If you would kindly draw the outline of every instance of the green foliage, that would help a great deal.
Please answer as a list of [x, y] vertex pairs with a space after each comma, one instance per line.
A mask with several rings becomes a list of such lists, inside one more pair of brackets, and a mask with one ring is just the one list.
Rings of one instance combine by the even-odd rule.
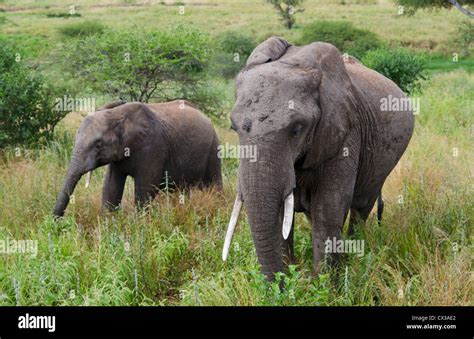
[[342, 21], [318, 21], [303, 28], [302, 36], [299, 41], [300, 45], [309, 44], [316, 41], [320, 41], [330, 43], [337, 47], [342, 53], [346, 53], [360, 59], [369, 51], [382, 47], [383, 44], [379, 37], [374, 33], [370, 31], [354, 27], [350, 22]]
[[239, 53], [243, 58], [247, 58], [252, 52], [255, 48], [256, 44], [252, 37], [246, 35], [242, 33], [233, 31], [227, 31], [220, 34], [216, 37], [217, 48], [225, 52], [232, 53]]
[[[451, 2], [446, 0], [395, 0], [396, 4], [402, 6], [409, 8], [413, 8], [414, 10], [421, 9], [445, 8], [450, 8], [453, 6]], [[474, 0], [456, 0], [461, 5], [470, 5], [474, 4]]]
[[83, 38], [87, 36], [102, 34], [106, 28], [104, 25], [99, 22], [95, 21], [83, 21], [85, 22], [76, 23], [64, 26], [63, 26], [58, 29], [60, 34], [66, 37], [78, 37]]
[[69, 18], [79, 17], [83, 16], [79, 13], [72, 13], [60, 12], [58, 13], [48, 13], [45, 15], [49, 18], [64, 18], [68, 19]]
[[461, 51], [460, 56], [466, 57], [472, 54], [472, 52], [474, 41], [474, 24], [471, 19], [465, 19], [458, 24], [457, 28], [456, 37], [454, 41], [457, 46]]
[[269, 3], [274, 6], [281, 18], [285, 26], [289, 29], [291, 29], [295, 23], [295, 19], [294, 14], [305, 10], [301, 8], [297, 8], [303, 3], [303, 0], [287, 0], [283, 1], [277, 0], [265, 0]]
[[256, 46], [256, 44], [251, 37], [238, 32], [228, 31], [218, 35], [215, 39], [215, 44], [216, 48], [212, 56], [211, 65], [211, 71], [214, 71], [225, 78], [232, 78], [242, 69], [245, 64], [248, 57]]
[[474, 13], [462, 6], [467, 5], [474, 5], [474, 0], [395, 0], [395, 3], [399, 6], [403, 6], [405, 12], [408, 16], [412, 16], [417, 11], [421, 9], [426, 9], [430, 10], [437, 9], [446, 9], [457, 8], [462, 13], [470, 18], [474, 18]]
[[0, 148], [10, 145], [30, 144], [51, 139], [54, 128], [67, 112], [59, 112], [54, 109], [54, 101], [56, 89], [46, 83], [44, 79], [22, 61], [22, 54], [18, 48], [4, 37], [0, 37]]
[[383, 48], [368, 52], [362, 60], [363, 63], [368, 67], [377, 71], [393, 81], [406, 93], [412, 93], [420, 89], [421, 81], [427, 79], [426, 66], [426, 58], [421, 55], [415, 54], [403, 48], [389, 49]]
[[178, 26], [169, 31], [130, 31], [108, 30], [106, 34], [90, 36], [80, 41], [74, 41], [66, 45], [63, 52], [59, 53], [58, 60], [62, 60], [66, 70], [73, 78], [81, 79], [86, 86], [97, 92], [131, 101], [147, 102], [152, 98], [159, 101], [180, 97], [184, 89], [198, 83], [208, 60], [208, 48], [207, 37], [197, 30], [182, 26]]

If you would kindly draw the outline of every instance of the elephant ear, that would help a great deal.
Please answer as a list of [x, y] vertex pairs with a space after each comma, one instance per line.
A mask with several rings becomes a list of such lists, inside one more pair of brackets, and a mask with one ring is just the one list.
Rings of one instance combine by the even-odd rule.
[[150, 130], [155, 122], [155, 115], [144, 103], [126, 103], [108, 110], [109, 118], [110, 123], [118, 139], [120, 146], [127, 147], [143, 140], [150, 135]]
[[291, 45], [285, 40], [279, 37], [274, 36], [266, 40], [255, 48], [247, 60], [246, 65], [248, 67], [273, 61], [278, 60], [286, 51]]
[[319, 121], [314, 129], [313, 139], [303, 164], [303, 168], [316, 168], [327, 160], [336, 156], [342, 152], [343, 143], [353, 125], [354, 120], [361, 108], [361, 104], [355, 89], [345, 67], [341, 54], [337, 48], [330, 44], [320, 42], [316, 42], [304, 47], [294, 56], [298, 59], [297, 63], [305, 68], [311, 68], [320, 73], [319, 83], [316, 88], [315, 92], [318, 93], [321, 115]]

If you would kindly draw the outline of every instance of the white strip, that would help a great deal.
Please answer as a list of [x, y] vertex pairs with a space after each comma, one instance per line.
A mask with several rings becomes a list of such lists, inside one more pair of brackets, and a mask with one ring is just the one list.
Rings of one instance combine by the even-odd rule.
[[232, 238], [238, 219], [242, 205], [242, 200], [240, 200], [238, 193], [237, 195], [234, 204], [233, 209], [228, 227], [225, 239], [222, 256], [223, 261], [226, 261], [231, 243]]
[[93, 171], [88, 171], [90, 172], [87, 172], [86, 176], [86, 180], [85, 187], [88, 188], [89, 188], [91, 179], [91, 172]]
[[294, 197], [292, 192], [285, 200], [284, 205], [284, 212], [283, 225], [282, 229], [283, 237], [286, 240], [290, 234], [293, 220], [294, 208]]

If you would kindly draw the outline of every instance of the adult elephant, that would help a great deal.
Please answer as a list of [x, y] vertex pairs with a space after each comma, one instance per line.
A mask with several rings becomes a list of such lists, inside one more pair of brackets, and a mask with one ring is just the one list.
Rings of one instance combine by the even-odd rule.
[[59, 195], [54, 211], [54, 215], [63, 216], [75, 187], [82, 175], [104, 165], [109, 164], [103, 188], [102, 206], [114, 209], [120, 204], [127, 176], [132, 176], [135, 181], [135, 203], [143, 204], [156, 196], [161, 181], [167, 172], [169, 182], [174, 182], [178, 187], [197, 186], [222, 185], [220, 161], [217, 156], [218, 138], [209, 119], [188, 101], [178, 100], [170, 102], [151, 104], [118, 102], [107, 105], [85, 118], [77, 132], [73, 154], [68, 170], [64, 185]]
[[[273, 37], [256, 47], [236, 80], [236, 101], [231, 113], [232, 128], [238, 133], [241, 145], [257, 147], [258, 160], [240, 159], [237, 195], [223, 250], [223, 260], [227, 256], [232, 235], [242, 203], [246, 205], [249, 223], [262, 272], [271, 280], [275, 273], [284, 269], [284, 258], [293, 260], [293, 232], [292, 228], [294, 212], [304, 212], [310, 219], [312, 227], [314, 269], [317, 275], [320, 262], [324, 255], [325, 240], [335, 237], [340, 240], [343, 225], [350, 209], [352, 221], [367, 218], [381, 192], [385, 180], [406, 149], [414, 128], [414, 118], [410, 109], [395, 111], [383, 109], [383, 100], [400, 100], [406, 103], [406, 96], [395, 83], [376, 72], [365, 67], [352, 57], [343, 58], [340, 52], [331, 44], [319, 42], [300, 47], [293, 46], [281, 38]], [[380, 197], [380, 218], [383, 204]]]

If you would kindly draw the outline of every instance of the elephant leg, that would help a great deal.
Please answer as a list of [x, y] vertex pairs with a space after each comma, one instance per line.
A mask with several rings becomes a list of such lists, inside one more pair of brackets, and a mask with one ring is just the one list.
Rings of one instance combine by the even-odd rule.
[[135, 203], [137, 207], [142, 207], [148, 204], [152, 200], [154, 199], [157, 194], [159, 190], [159, 184], [154, 183], [148, 180], [144, 180], [140, 178], [135, 178]]
[[355, 231], [354, 230], [356, 225], [360, 223], [361, 222], [365, 222], [368, 218], [371, 209], [363, 208], [351, 208], [350, 211], [350, 216], [348, 230], [347, 235], [350, 236], [354, 235]]
[[160, 182], [164, 174], [164, 165], [159, 165], [156, 171], [150, 172], [149, 169], [145, 170], [139, 171], [140, 175], [135, 176], [135, 203], [137, 207], [143, 207], [156, 197], [159, 191]]
[[372, 197], [364, 207], [352, 207], [350, 211], [350, 219], [348, 231], [348, 235], [350, 236], [354, 234], [354, 226], [361, 222], [365, 222], [368, 218], [372, 210], [376, 200], [377, 200], [377, 218], [379, 223], [381, 222], [384, 206], [384, 200], [383, 202], [381, 191], [377, 196]]
[[323, 259], [327, 259], [328, 265], [333, 266], [342, 260], [340, 253], [334, 253], [334, 251], [327, 250], [328, 243], [342, 239], [342, 215], [343, 213], [335, 211], [329, 212], [324, 212], [330, 209], [330, 207], [319, 204], [314, 209], [313, 225], [312, 235], [313, 249], [314, 271], [316, 275], [319, 273], [319, 267], [320, 263]]
[[382, 221], [382, 217], [384, 208], [384, 201], [382, 197], [382, 192], [380, 192], [377, 201], [377, 219], [379, 223]]
[[110, 210], [114, 210], [118, 208], [121, 202], [122, 198], [127, 175], [121, 172], [117, 165], [115, 163], [111, 163], [108, 167], [103, 187], [102, 198], [102, 207]]
[[[320, 262], [327, 254], [328, 264], [333, 265], [338, 264], [341, 259], [341, 255], [333, 250], [327, 244], [342, 239], [342, 229], [352, 201], [353, 194], [357, 173], [357, 168], [358, 156], [353, 158], [337, 158], [326, 164], [323, 173], [318, 181], [319, 184], [311, 199], [311, 212], [313, 251], [314, 266], [315, 274], [318, 275]], [[358, 154], [356, 151], [351, 154]]]

